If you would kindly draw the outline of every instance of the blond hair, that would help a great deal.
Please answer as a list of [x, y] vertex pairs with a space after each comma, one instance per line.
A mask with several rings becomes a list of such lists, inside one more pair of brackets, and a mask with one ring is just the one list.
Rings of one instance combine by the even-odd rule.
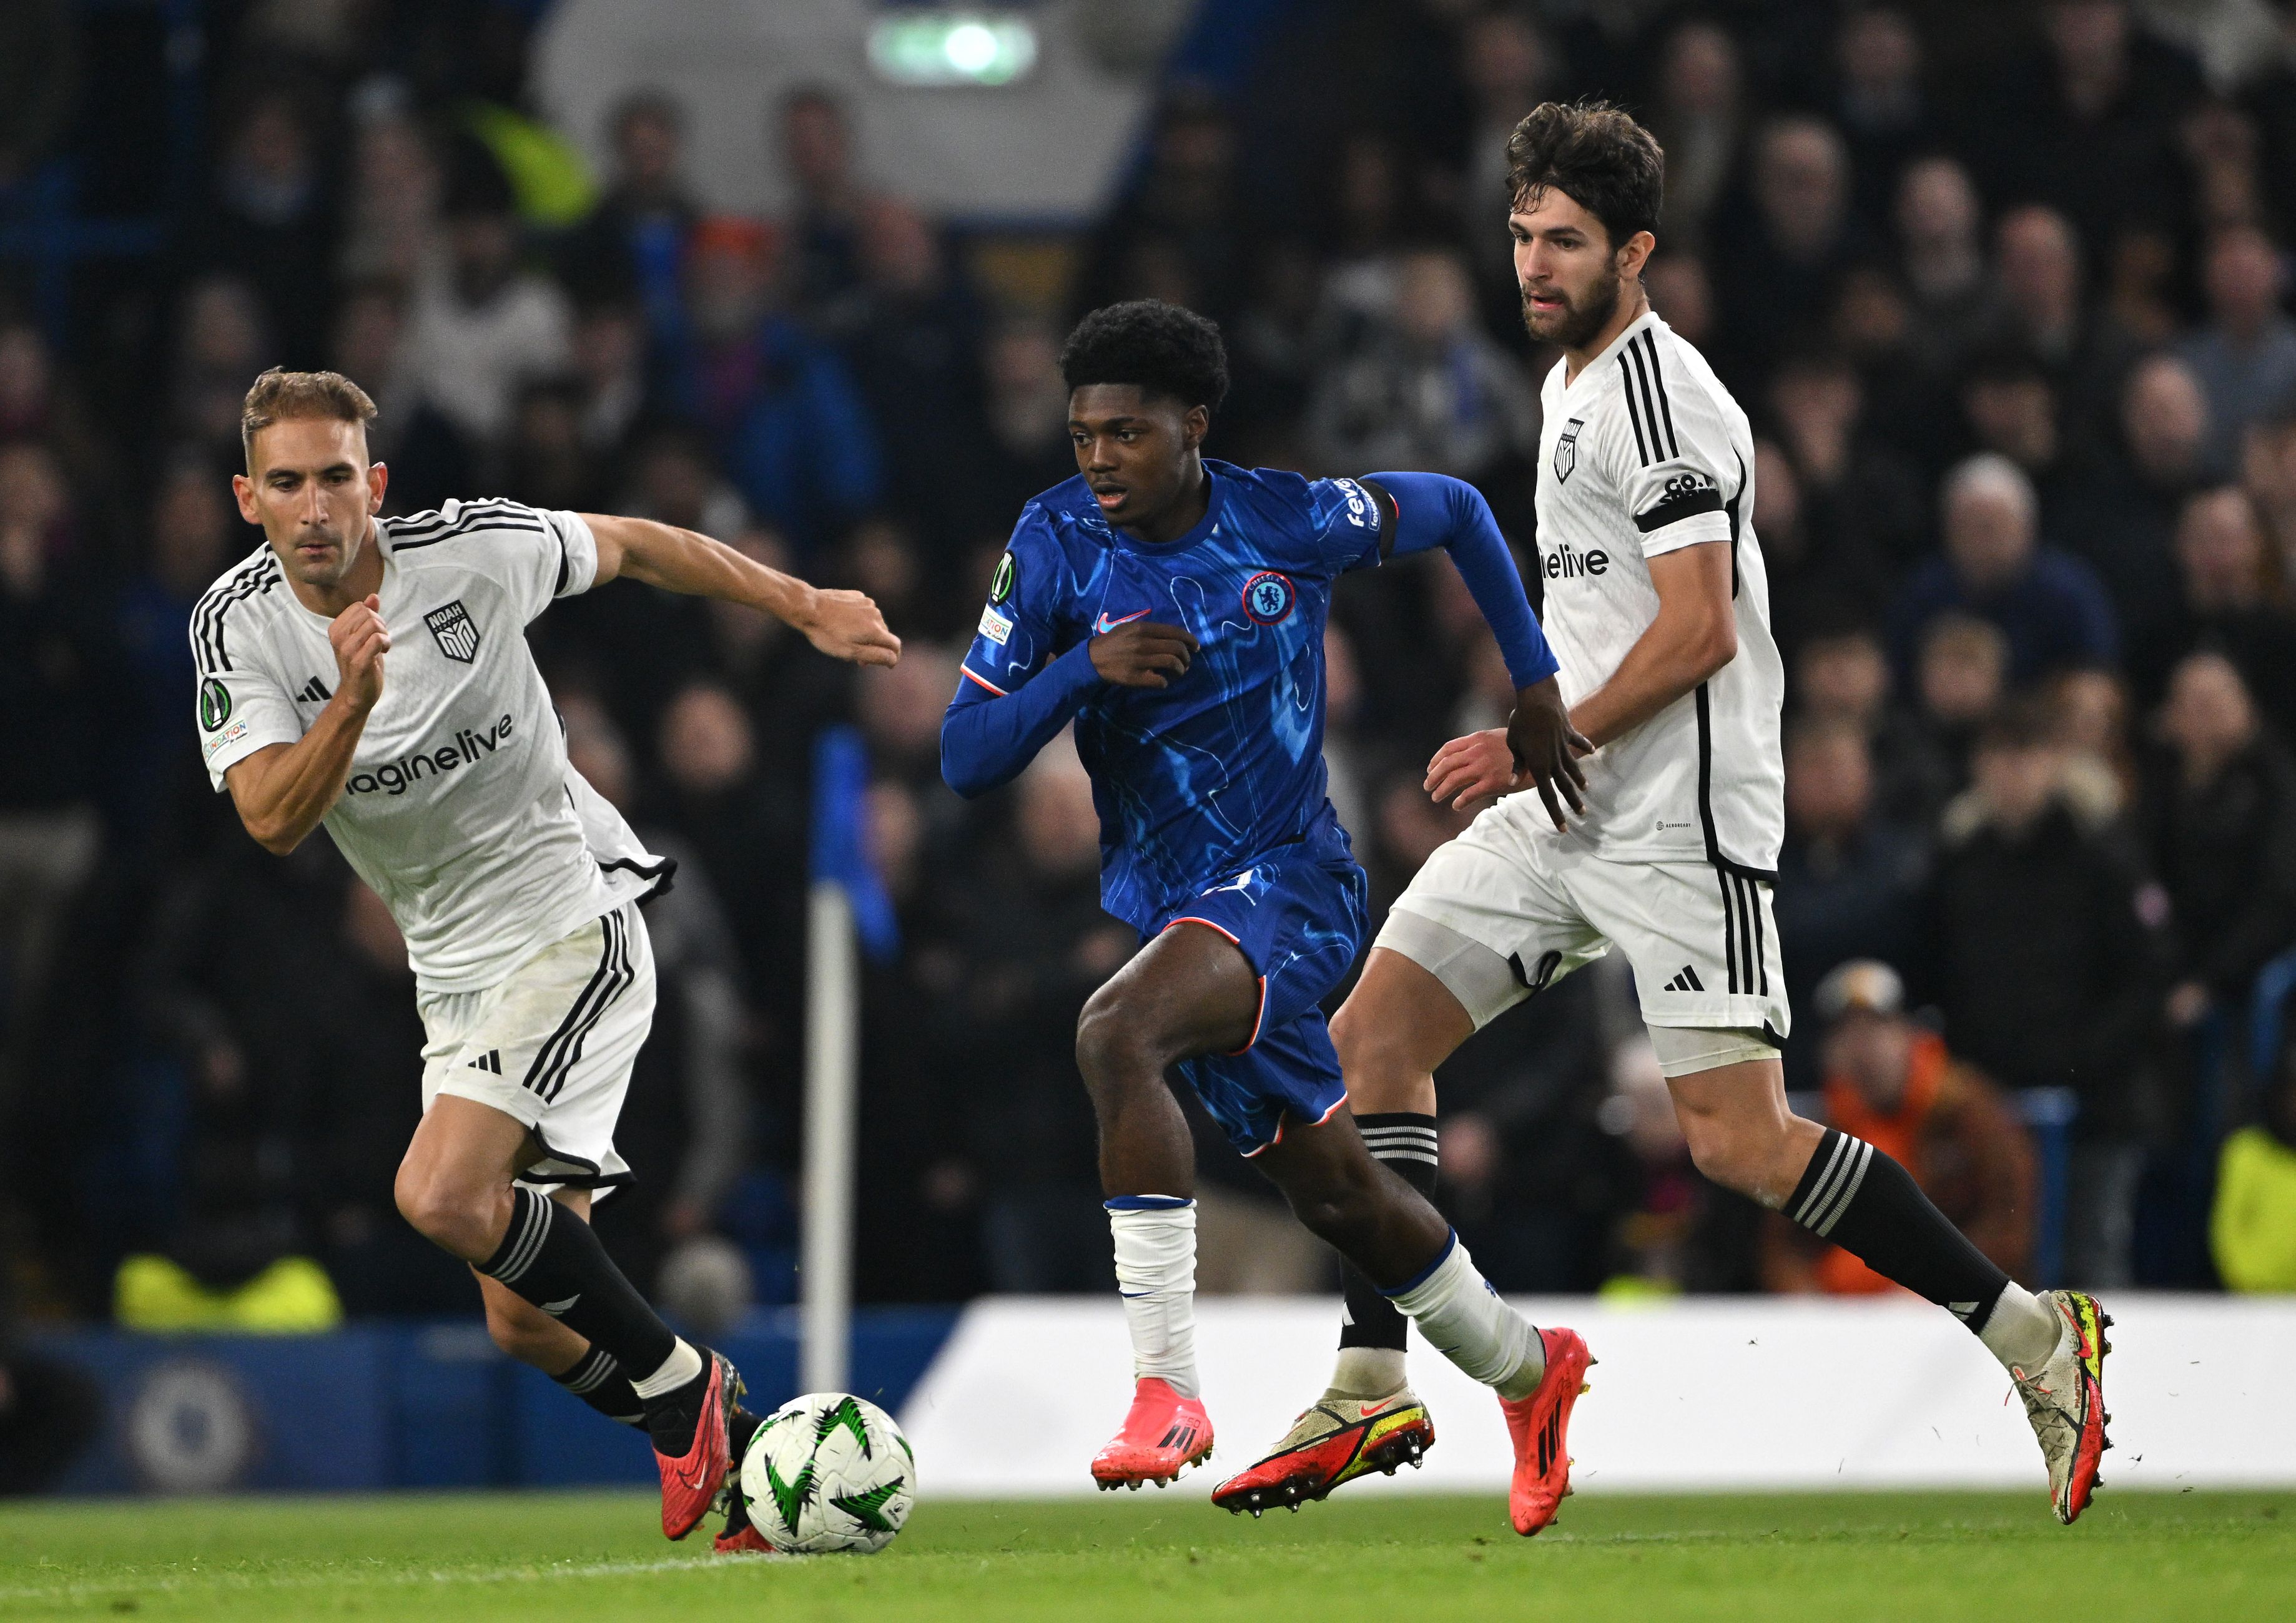
[[371, 398], [355, 382], [333, 371], [299, 372], [274, 367], [258, 375], [244, 398], [241, 423], [242, 447], [250, 475], [254, 471], [251, 448], [257, 433], [278, 422], [291, 420], [324, 419], [365, 424], [374, 420], [379, 413]]

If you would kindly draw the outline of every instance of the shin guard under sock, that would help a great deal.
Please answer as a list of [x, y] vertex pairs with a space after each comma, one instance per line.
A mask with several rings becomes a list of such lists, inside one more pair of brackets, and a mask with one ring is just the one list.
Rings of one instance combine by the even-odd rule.
[[1902, 1165], [1866, 1141], [1828, 1128], [1784, 1210], [1793, 1222], [1854, 1255], [1878, 1273], [1952, 1312], [1972, 1332], [1981, 1333], [2010, 1281], [2007, 1275], [1954, 1226], [1923, 1193]]
[[501, 1245], [479, 1270], [576, 1332], [617, 1362], [626, 1379], [643, 1379], [658, 1372], [679, 1346], [679, 1340], [611, 1260], [588, 1224], [525, 1185], [514, 1185], [512, 1215]]
[[[1339, 1343], [1341, 1351], [1332, 1389], [1365, 1400], [1383, 1397], [1403, 1384], [1407, 1318], [1354, 1264], [1342, 1258], [1344, 1308]], [[1418, 1111], [1360, 1115], [1355, 1120], [1371, 1153], [1432, 1201], [1439, 1169], [1436, 1118]]]

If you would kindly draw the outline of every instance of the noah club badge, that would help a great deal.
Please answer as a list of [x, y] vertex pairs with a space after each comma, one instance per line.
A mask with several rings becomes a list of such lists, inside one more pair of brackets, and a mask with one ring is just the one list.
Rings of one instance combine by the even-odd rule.
[[1584, 423], [1584, 419], [1573, 418], [1568, 422], [1559, 436], [1553, 456], [1553, 471], [1559, 482], [1566, 482], [1575, 467], [1576, 442]]
[[472, 661], [480, 644], [480, 631], [460, 600], [427, 613], [423, 621], [443, 652], [450, 659], [467, 664]]

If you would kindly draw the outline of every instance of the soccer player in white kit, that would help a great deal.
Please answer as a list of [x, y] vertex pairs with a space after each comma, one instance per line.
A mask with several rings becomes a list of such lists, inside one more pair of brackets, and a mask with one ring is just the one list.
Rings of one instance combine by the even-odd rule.
[[[1783, 831], [1782, 660], [1772, 635], [1764, 560], [1752, 529], [1754, 452], [1748, 421], [1703, 358], [1652, 311], [1640, 283], [1659, 219], [1664, 160], [1656, 142], [1628, 115], [1608, 106], [1547, 104], [1528, 115], [1509, 140], [1509, 222], [1525, 321], [1533, 338], [1563, 351], [1546, 380], [1536, 500], [1545, 630], [1557, 655], [1584, 781], [1532, 781], [1497, 730], [1450, 742], [1431, 760], [1425, 786], [1438, 801], [1462, 807], [1505, 795], [1429, 860], [1391, 910], [1355, 989], [1331, 1024], [1355, 1115], [1375, 1153], [1406, 1176], [1431, 1184], [1437, 1162], [1434, 1070], [1481, 1025], [1615, 946], [1625, 955], [1694, 1162], [1707, 1176], [1787, 1216], [1960, 1317], [2010, 1371], [2043, 1448], [2057, 1518], [2070, 1522], [2087, 1504], [2105, 1442], [2101, 1381], [2106, 1317], [2081, 1291], [2026, 1292], [1950, 1225], [1898, 1162], [1871, 1144], [1792, 1115], [1778, 1053], [1790, 1026], [1770, 896]], [[1330, 1389], [1249, 1477], [1275, 1503], [1321, 1496], [1349, 1477], [1341, 1439], [1431, 1422], [1406, 1383], [1401, 1320], [1352, 1277], [1339, 1365]]]
[[[826, 653], [864, 664], [893, 664], [900, 646], [866, 596], [813, 588], [700, 535], [649, 521], [533, 509], [506, 501], [457, 502], [408, 519], [379, 518], [389, 474], [366, 451], [373, 402], [339, 373], [270, 371], [255, 381], [242, 411], [247, 472], [233, 480], [242, 515], [263, 528], [266, 544], [218, 580], [193, 611], [197, 720], [207, 768], [259, 843], [284, 855], [324, 823], [348, 863], [388, 904], [406, 939], [424, 1024], [423, 1115], [397, 1176], [397, 1203], [413, 1226], [475, 1269], [494, 1340], [605, 1413], [648, 1431], [660, 1471], [665, 1534], [681, 1539], [697, 1525], [726, 1479], [741, 1380], [722, 1357], [676, 1337], [609, 1258], [586, 1222], [593, 1193], [630, 1179], [611, 1135], [655, 1001], [653, 963], [637, 903], [670, 878], [619, 816], [569, 765], [562, 732], [523, 631], [554, 601], [623, 577], [749, 605], [784, 619]], [[719, 1549], [763, 1547], [736, 1516]]]

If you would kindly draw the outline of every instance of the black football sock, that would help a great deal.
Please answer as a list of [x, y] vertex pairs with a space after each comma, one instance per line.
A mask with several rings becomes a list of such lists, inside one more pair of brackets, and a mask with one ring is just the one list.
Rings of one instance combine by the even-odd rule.
[[616, 1362], [626, 1381], [642, 1381], [660, 1371], [681, 1342], [614, 1264], [587, 1223], [529, 1187], [514, 1185], [512, 1215], [501, 1246], [478, 1270], [579, 1333]]
[[1973, 1332], [1981, 1332], [2011, 1280], [1953, 1225], [1923, 1193], [1902, 1165], [1866, 1141], [1828, 1128], [1784, 1209], [1789, 1217], [1815, 1234], [1840, 1246], [1882, 1275], [1954, 1313]]
[[[1350, 1390], [1357, 1386], [1385, 1386], [1392, 1389], [1385, 1377], [1390, 1371], [1399, 1381], [1408, 1318], [1351, 1262], [1341, 1259], [1345, 1309], [1340, 1340], [1341, 1357], [1333, 1386]], [[1415, 1111], [1358, 1115], [1357, 1125], [1372, 1154], [1432, 1201], [1438, 1176], [1438, 1139], [1434, 1116]], [[1394, 1359], [1350, 1358], [1349, 1348], [1393, 1352]], [[1384, 1393], [1365, 1391], [1359, 1395], [1374, 1398]]]
[[614, 1357], [594, 1346], [571, 1368], [551, 1378], [600, 1414], [620, 1423], [640, 1430], [645, 1430], [644, 1406]]

